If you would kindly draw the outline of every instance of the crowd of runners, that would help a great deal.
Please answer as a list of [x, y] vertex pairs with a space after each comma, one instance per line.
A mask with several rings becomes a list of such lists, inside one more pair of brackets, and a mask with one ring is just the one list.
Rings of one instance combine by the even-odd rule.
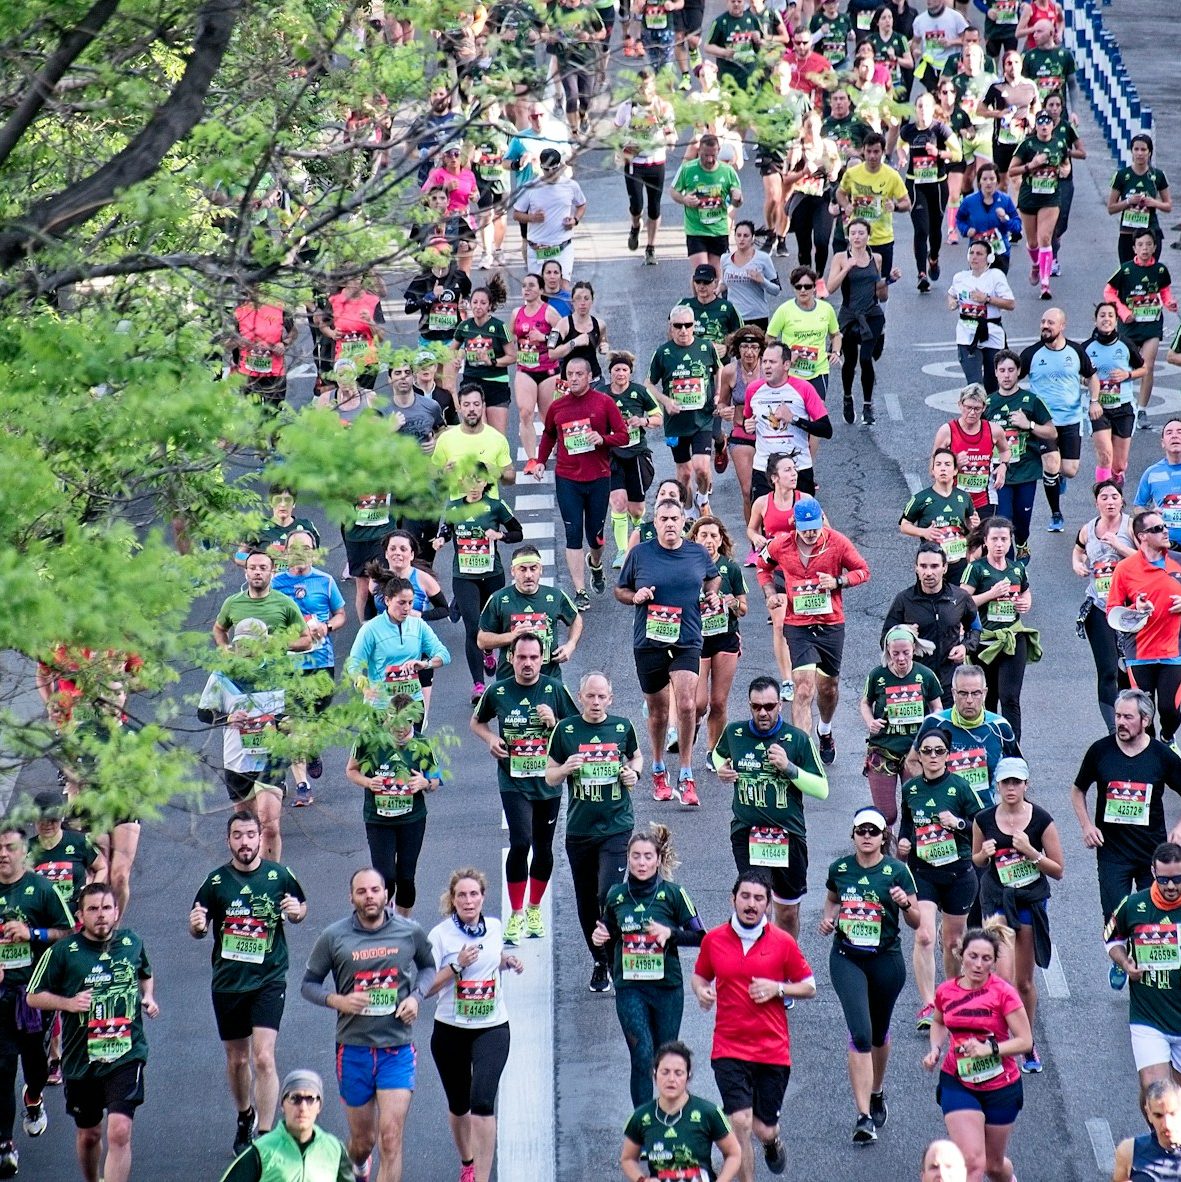
[[[921, 1179], [1009, 1182], [1026, 1077], [1040, 1073], [1035, 967], [1051, 963], [1050, 891], [1067, 870], [1059, 824], [1030, 791], [1049, 778], [1022, 755], [1024, 670], [1044, 654], [1029, 611], [1070, 576], [1039, 561], [1033, 523], [1041, 487], [1049, 534], [1064, 532], [1063, 496], [1072, 482], [1079, 628], [1094, 656], [1097, 741], [1081, 745], [1070, 797], [1085, 848], [1094, 849], [1111, 988], [1128, 991], [1130, 1039], [1149, 1131], [1117, 1147], [1115, 1180], [1181, 1178], [1181, 827], [1167, 829], [1164, 789], [1181, 793], [1181, 418], [1163, 424], [1161, 461], [1129, 473], [1132, 433], [1146, 430], [1155, 363], [1176, 300], [1160, 248], [1172, 196], [1143, 134], [1110, 184], [1110, 279], [1094, 295], [1094, 323], [1069, 325], [1052, 298], [1083, 145], [1061, 8], [1052, 0], [994, 0], [964, 9], [935, 0], [731, 0], [708, 20], [701, 0], [562, 0], [548, 9], [502, 0], [464, 10], [451, 28], [419, 31], [372, 3], [356, 43], [437, 43], [438, 82], [401, 145], [416, 154], [421, 208], [411, 217], [420, 271], [403, 286], [355, 275], [302, 310], [245, 294], [227, 345], [245, 394], [282, 409], [293, 357], [310, 337], [317, 404], [349, 423], [375, 415], [418, 443], [437, 470], [437, 513], [401, 513], [397, 472], [365, 479], [342, 531], [345, 576], [324, 569], [332, 538], [292, 487], [271, 487], [268, 514], [232, 557], [245, 581], [218, 609], [211, 636], [227, 657], [200, 694], [198, 720], [221, 733], [227, 857], [194, 890], [187, 931], [212, 943], [212, 1005], [228, 1078], [225, 1182], [396, 1182], [424, 1042], [444, 1090], [460, 1182], [488, 1182], [495, 1164], [497, 1094], [511, 1044], [504, 975], [522, 973], [521, 945], [548, 937], [543, 909], [561, 831], [594, 994], [612, 994], [630, 1062], [630, 1106], [619, 1158], [624, 1178], [742, 1180], [787, 1169], [791, 1137], [779, 1120], [791, 1073], [790, 1019], [819, 989], [798, 942], [803, 897], [819, 892], [831, 983], [848, 1029], [848, 1153], [885, 1135], [890, 1051], [923, 1061], [947, 1135], [913, 1154]], [[132, 816], [85, 833], [88, 761], [77, 758], [35, 799], [36, 831], [10, 820], [0, 834], [0, 1178], [18, 1175], [17, 1118], [26, 1137], [46, 1135], [45, 1088], [64, 1084], [83, 1179], [126, 1182], [156, 1003], [148, 949], [120, 917], [128, 911], [140, 826]], [[874, 522], [915, 542], [913, 572], [872, 570], [842, 525], [825, 452], [838, 415], [851, 430], [872, 427], [891, 287], [912, 284], [954, 332], [963, 379], [956, 416], [916, 445], [931, 482]], [[347, 879], [351, 908], [338, 920], [320, 910], [297, 1000], [334, 1011], [337, 1087], [348, 1121], [343, 1143], [316, 1124], [327, 1094], [314, 1070], [277, 1071], [280, 1025], [291, 982], [285, 928], [308, 918], [306, 890], [282, 859], [283, 807], [314, 808], [316, 783], [339, 752], [275, 753], [276, 727], [356, 693], [372, 713], [338, 770], [357, 789], [370, 862]], [[617, 239], [640, 263], [683, 269], [686, 296], [667, 310], [667, 339], [647, 357], [601, 316], [578, 261], [581, 149], [610, 143], [627, 193]], [[507, 824], [506, 913], [497, 917], [500, 875], [452, 849], [438, 923], [418, 896], [418, 870], [432, 793], [458, 778], [489, 785], [494, 775]], [[38, 690], [62, 730], [124, 726], [137, 660], [62, 643], [38, 668]], [[898, 586], [857, 703], [866, 749], [837, 752], [847, 598], [872, 578]], [[673, 828], [726, 810], [735, 874], [730, 917], [708, 927], [677, 872]], [[806, 816], [839, 759], [863, 787], [838, 858], [810, 868]], [[564, 534], [562, 570], [548, 572], [504, 492], [551, 483]], [[691, 1091], [696, 1054], [680, 1037], [686, 980], [695, 1002], [715, 1017], [709, 1059], [721, 1106]], [[441, 748], [430, 720], [432, 695], [465, 695], [473, 708], [460, 759]], [[598, 671], [575, 656], [585, 636], [631, 619], [633, 657]], [[280, 637], [315, 692], [289, 703], [256, 653]], [[1024, 296], [1045, 301], [1037, 342], [1010, 350], [1003, 320]], [[684, 258], [657, 257], [666, 196], [684, 223]], [[640, 730], [614, 703], [634, 675], [644, 702]], [[96, 701], [80, 692], [80, 666], [99, 661], [109, 672]], [[385, 140], [397, 112], [380, 110], [348, 131]], [[637, 829], [632, 800], [641, 792], [668, 807]], [[743, 515], [723, 518], [716, 489], [733, 479]], [[909, 971], [922, 1003], [913, 1016], [894, 1013]], [[770, 623], [771, 646], [742, 642], [752, 613]], [[894, 254], [895, 223], [913, 223], [913, 261]], [[403, 298], [416, 338], [382, 311]], [[375, 169], [405, 164], [388, 146], [372, 154]], [[752, 158], [762, 191], [740, 175]]]

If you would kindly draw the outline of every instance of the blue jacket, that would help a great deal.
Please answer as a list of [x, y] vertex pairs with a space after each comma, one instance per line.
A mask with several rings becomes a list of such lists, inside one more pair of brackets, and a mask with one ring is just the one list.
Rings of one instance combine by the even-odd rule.
[[[1021, 236], [1020, 216], [1011, 198], [998, 190], [994, 195], [992, 204], [986, 206], [979, 190], [962, 199], [956, 215], [957, 229], [964, 238], [981, 235], [994, 236], [990, 244], [995, 256], [1008, 253], [1010, 240]], [[1008, 222], [1001, 222], [996, 215], [998, 210], [1003, 210], [1008, 218]]]

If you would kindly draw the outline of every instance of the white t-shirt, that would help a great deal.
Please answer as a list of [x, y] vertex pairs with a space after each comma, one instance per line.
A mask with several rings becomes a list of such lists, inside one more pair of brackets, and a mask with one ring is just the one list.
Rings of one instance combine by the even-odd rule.
[[920, 42], [921, 55], [932, 61], [941, 71], [952, 51], [949, 43], [960, 37], [969, 24], [963, 17], [949, 5], [936, 17], [925, 11], [916, 16], [913, 25], [913, 36]]
[[530, 223], [527, 227], [527, 237], [530, 244], [545, 246], [556, 246], [569, 240], [573, 231], [563, 225], [563, 220], [574, 213], [575, 206], [585, 205], [586, 199], [577, 181], [560, 179], [552, 183], [540, 182], [523, 191], [514, 204], [514, 210], [521, 212], [534, 212], [540, 209], [545, 215], [545, 221], [541, 223]]
[[[755, 448], [754, 467], [761, 472], [766, 470], [768, 457], [777, 453], [793, 454], [797, 469], [804, 470], [812, 467], [808, 433], [799, 425], [800, 421], [812, 421], [825, 417], [828, 410], [810, 385], [798, 379], [789, 379], [783, 386], [773, 387], [762, 381], [757, 386], [753, 383], [747, 388], [746, 417], [755, 419]], [[777, 409], [784, 404], [792, 414], [791, 423], [784, 423], [778, 418]]]
[[[435, 1021], [463, 1028], [477, 1029], [493, 1027], [507, 1022], [508, 1018], [503, 996], [500, 962], [504, 947], [502, 923], [496, 917], [485, 917], [486, 936], [476, 940], [461, 929], [453, 916], [448, 916], [427, 934], [438, 971], [448, 982], [440, 992], [435, 1014]], [[458, 963], [458, 956], [464, 946], [476, 941], [480, 948], [480, 956], [456, 978], [451, 966]]]
[[[960, 305], [956, 323], [956, 345], [969, 345], [973, 343], [976, 331], [976, 322], [980, 319], [998, 319], [1002, 310], [970, 300], [969, 292], [980, 291], [986, 296], [1012, 300], [1014, 296], [1006, 276], [999, 269], [989, 268], [977, 278], [969, 269], [957, 272], [952, 278], [948, 292]], [[988, 338], [983, 347], [995, 349], [1005, 348], [1005, 334], [1001, 323], [990, 323], [988, 327]]]
[[237, 726], [226, 724], [223, 729], [223, 765], [227, 769], [244, 775], [262, 771], [267, 767], [270, 755], [265, 727], [276, 725], [284, 717], [285, 695], [281, 690], [244, 691], [222, 673], [210, 674], [198, 704], [200, 709], [227, 716], [240, 711], [247, 715], [247, 721]]

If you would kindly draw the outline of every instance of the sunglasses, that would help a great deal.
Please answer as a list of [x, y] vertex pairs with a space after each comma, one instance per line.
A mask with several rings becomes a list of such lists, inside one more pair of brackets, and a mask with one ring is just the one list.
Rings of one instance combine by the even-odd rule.
[[769, 703], [758, 703], [752, 702], [749, 704], [752, 712], [773, 712], [778, 706], [779, 702]]
[[814, 290], [816, 285], [811, 283], [800, 283], [796, 284], [793, 284], [793, 288], [798, 291], [810, 290]]
[[1154, 875], [1154, 880], [1156, 884], [1160, 886], [1175, 885], [1181, 885], [1181, 874], [1175, 874], [1171, 875]]
[[671, 322], [671, 327], [674, 329], [692, 329], [694, 326], [694, 322]]
[[853, 829], [854, 836], [869, 837], [881, 836], [884, 831], [879, 828], [870, 824], [862, 824]]
[[933, 756], [947, 754], [947, 748], [942, 746], [937, 745], [935, 746], [926, 746], [918, 748], [918, 754], [923, 755]]
[[1159, 524], [1149, 527], [1141, 527], [1141, 533], [1156, 534], [1167, 532], [1168, 527], [1163, 524]]
[[320, 1102], [320, 1097], [308, 1094], [293, 1093], [284, 1097], [285, 1102], [290, 1102], [297, 1106], [310, 1105]]

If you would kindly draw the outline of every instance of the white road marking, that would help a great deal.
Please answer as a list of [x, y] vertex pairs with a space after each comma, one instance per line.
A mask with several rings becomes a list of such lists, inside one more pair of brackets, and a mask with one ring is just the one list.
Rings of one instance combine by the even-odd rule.
[[1048, 967], [1042, 970], [1043, 979], [1048, 996], [1054, 999], [1061, 1000], [1070, 999], [1070, 991], [1056, 950], [1052, 949], [1050, 963]]
[[912, 495], [918, 492], [923, 487], [923, 483], [917, 475], [910, 471], [902, 473], [909, 489]]
[[899, 422], [903, 421], [903, 414], [900, 403], [896, 394], [891, 390], [886, 390], [883, 395], [889, 417], [893, 420]]
[[514, 509], [519, 514], [523, 512], [551, 510], [555, 502], [553, 496], [548, 494], [532, 494], [518, 493], [513, 500]]
[[552, 567], [555, 561], [555, 551], [552, 549], [543, 549], [539, 548], [539, 553], [543, 566], [548, 567]]
[[1115, 1160], [1115, 1147], [1109, 1123], [1105, 1118], [1094, 1117], [1086, 1120], [1086, 1128], [1098, 1169], [1103, 1176], [1110, 1176], [1114, 1170]]
[[552, 539], [555, 534], [555, 528], [551, 519], [544, 521], [535, 521], [524, 523], [523, 528], [523, 536], [525, 540], [543, 539], [541, 538]]

